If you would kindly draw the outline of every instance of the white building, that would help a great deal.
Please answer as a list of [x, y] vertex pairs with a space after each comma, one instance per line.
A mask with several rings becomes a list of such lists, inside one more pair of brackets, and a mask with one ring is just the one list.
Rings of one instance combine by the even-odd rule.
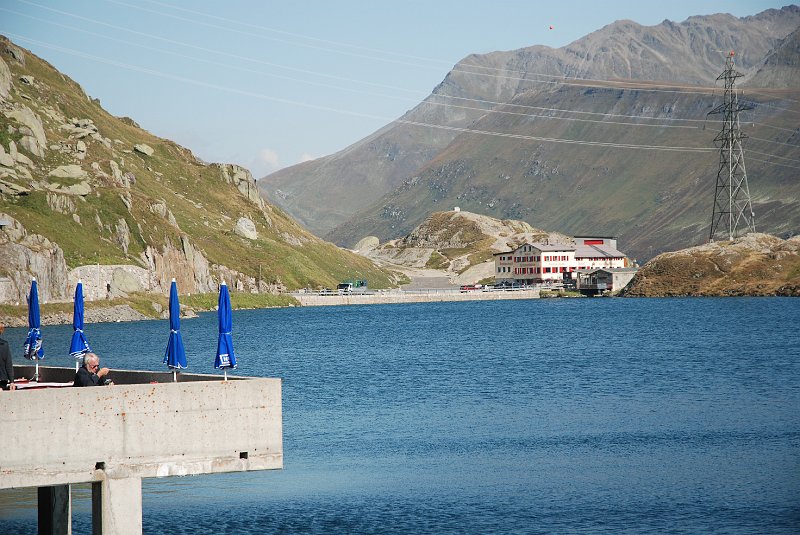
[[612, 237], [575, 236], [575, 245], [532, 243], [526, 243], [513, 250], [494, 254], [496, 283], [505, 282], [528, 284], [557, 281], [574, 278], [572, 274], [579, 269], [616, 268], [626, 267], [626, 256], [616, 249], [616, 239]]

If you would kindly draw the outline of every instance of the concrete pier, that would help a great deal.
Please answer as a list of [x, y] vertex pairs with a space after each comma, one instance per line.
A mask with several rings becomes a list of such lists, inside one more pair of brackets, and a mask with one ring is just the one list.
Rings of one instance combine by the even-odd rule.
[[[93, 499], [93, 534], [140, 534], [142, 530], [141, 478], [272, 469], [279, 469], [283, 466], [281, 380], [271, 378], [233, 378], [226, 382], [218, 376], [178, 373], [178, 383], [172, 382], [172, 374], [114, 370], [111, 375], [116, 384], [108, 387], [48, 388], [0, 393], [0, 428], [4, 429], [4, 446], [0, 469], [0, 488], [39, 487], [39, 533], [64, 535], [71, 532], [70, 484], [91, 482]], [[39, 366], [40, 382], [67, 382], [73, 379], [74, 369]], [[31, 377], [31, 366], [15, 366], [16, 377]]]

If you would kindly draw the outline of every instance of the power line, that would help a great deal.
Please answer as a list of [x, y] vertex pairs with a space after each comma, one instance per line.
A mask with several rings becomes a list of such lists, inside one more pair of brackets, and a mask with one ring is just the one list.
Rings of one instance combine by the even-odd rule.
[[630, 122], [590, 119], [566, 117], [559, 117], [537, 114], [516, 112], [499, 109], [487, 109], [456, 105], [447, 103], [437, 103], [424, 100], [422, 104], [442, 106], [452, 108], [480, 111], [484, 111], [491, 114], [503, 114], [536, 118], [577, 122], [597, 123], [613, 125], [621, 125], [639, 127], [674, 128], [695, 130], [699, 128], [695, 126], [674, 125], [652, 124], [647, 124]]
[[392, 119], [297, 101], [291, 100], [201, 81], [155, 70], [136, 66], [84, 53], [63, 47], [35, 40], [9, 33], [13, 38], [33, 43], [37, 45], [126, 69], [199, 86], [267, 100], [349, 115], [389, 122], [442, 129], [467, 133], [499, 136], [509, 138], [592, 146], [613, 147], [618, 148], [688, 152], [707, 152], [715, 150], [710, 148], [628, 144], [541, 137], [507, 133], [486, 131], [398, 119]]
[[749, 153], [755, 154], [786, 160], [793, 162], [800, 163], [800, 160], [792, 158], [766, 153], [761, 152], [750, 149], [747, 150], [748, 154], [751, 154]]
[[[0, 10], [57, 26], [129, 45], [172, 55], [205, 63], [258, 74], [265, 74], [272, 77], [329, 88], [387, 98], [402, 98], [373, 93], [362, 90], [300, 79], [278, 74], [264, 72], [179, 53], [171, 50], [165, 50], [104, 35], [52, 21], [35, 17], [4, 8]], [[654, 121], [705, 122], [699, 119], [659, 118], [639, 115], [606, 113], [541, 107], [499, 102], [446, 95], [441, 93], [435, 93], [431, 95], [440, 98], [475, 102], [497, 106], [508, 106], [554, 112], [596, 115], [607, 117], [633, 118]], [[689, 126], [681, 126], [635, 123], [604, 120], [594, 120], [519, 113], [503, 110], [478, 108], [454, 105], [445, 105], [456, 108], [494, 113], [508, 114], [542, 118], [546, 119], [622, 125], [643, 126], [666, 128], [696, 128]], [[108, 25], [114, 28], [188, 47], [196, 48], [203, 51], [227, 55], [272, 66], [294, 70], [318, 76], [317, 72], [291, 68], [269, 62], [231, 54], [168, 39], [154, 35], [136, 31], [113, 25]], [[334, 77], [340, 80], [351, 82], [369, 84], [369, 82], [340, 77]], [[444, 105], [427, 100], [421, 103], [431, 105]], [[389, 87], [379, 84], [372, 84], [384, 88]], [[403, 98], [403, 100], [414, 102], [410, 99]], [[391, 89], [398, 89], [395, 85]]]
[[706, 153], [716, 151], [716, 149], [699, 147], [667, 146], [631, 144], [605, 142], [533, 136], [528, 135], [489, 131], [444, 125], [439, 125], [416, 121], [398, 119], [392, 122], [403, 124], [427, 127], [471, 134], [489, 135], [500, 137], [535, 141], [581, 145], [644, 150], [656, 150], [672, 152]]
[[[146, 2], [160, 6], [213, 19], [253, 28], [259, 30], [272, 32], [308, 40], [377, 53], [418, 60], [434, 62], [445, 65], [451, 65], [451, 62], [443, 60], [412, 55], [346, 43], [296, 33], [228, 18], [219, 16], [161, 2], [154, 0], [145, 0]], [[131, 7], [138, 8], [140, 7], [127, 4], [123, 4]], [[110, 0], [105, 0], [120, 4], [121, 2]]]
[[136, 66], [84, 53], [63, 47], [6, 32], [13, 38], [33, 43], [44, 47], [126, 69], [186, 83], [237, 94], [315, 109], [388, 122], [433, 128], [472, 134], [488, 135], [509, 138], [545, 142], [616, 148], [678, 152], [710, 152], [716, 149], [700, 147], [667, 146], [602, 142], [585, 140], [553, 138], [480, 130], [399, 119], [390, 119], [363, 113], [349, 111], [271, 96], [192, 79], [151, 69]]
[[[201, 21], [159, 11], [150, 9], [116, 0], [104, 0], [108, 2], [139, 10], [152, 13], [171, 18], [184, 22], [188, 22], [202, 26], [220, 29], [234, 33], [256, 37], [267, 40], [289, 44], [295, 46], [300, 46], [312, 49], [336, 53], [348, 56], [381, 61], [403, 65], [407, 65], [420, 67], [420, 65], [387, 58], [378, 58], [364, 54], [339, 50], [335, 50], [322, 46], [299, 42], [294, 42], [275, 37], [271, 37], [261, 34], [244, 30], [241, 30]], [[38, 5], [26, 0], [16, 0], [34, 5]], [[425, 68], [434, 68], [428, 66]]]
[[16, 0], [16, 1], [36, 6], [49, 11], [113, 29], [127, 32], [135, 35], [197, 50], [203, 52], [221, 55], [222, 56], [251, 62], [269, 66], [312, 75], [344, 81], [350, 81], [390, 89], [398, 89], [402, 91], [412, 92], [420, 95], [419, 91], [411, 90], [407, 90], [393, 86], [360, 80], [354, 80], [343, 77], [278, 64], [259, 59], [226, 52], [216, 49], [209, 48], [191, 44], [135, 30], [60, 10], [46, 6], [42, 6], [26, 0]]
[[[329, 78], [337, 80], [363, 84], [388, 89], [405, 91], [409, 93], [422, 94], [420, 91], [405, 89], [395, 86], [389, 86], [372, 82], [331, 75], [308, 70], [295, 68], [241, 55], [227, 53], [216, 49], [212, 49], [166, 38], [159, 36], [138, 31], [71, 13], [41, 5], [27, 0], [16, 0], [20, 2], [31, 5], [57, 13], [119, 30], [124, 31], [152, 39], [159, 40], [180, 46], [184, 46], [205, 52], [217, 54], [233, 58], [269, 66], [317, 76]], [[587, 79], [583, 79], [587, 81], [600, 82], [607, 84], [623, 84], [630, 87], [625, 87], [622, 89], [627, 89], [641, 91], [654, 91], [680, 93], [692, 94], [703, 93], [703, 88], [697, 88], [698, 90], [691, 86], [677, 86], [694, 90], [690, 91], [668, 90], [636, 87], [630, 82], [619, 82]], [[533, 83], [539, 82], [552, 84], [569, 85], [576, 85], [582, 87], [595, 87], [608, 88], [608, 85], [591, 85], [560, 81], [556, 82], [530, 80], [526, 78], [511, 78], [515, 80]], [[702, 120], [696, 119], [656, 118], [644, 116], [632, 116], [626, 116], [630, 118], [636, 117], [641, 119], [670, 121], [675, 120], [697, 122], [702, 122]], [[442, 98], [450, 98], [466, 100], [470, 100], [478, 102], [490, 102], [479, 99], [468, 99], [464, 97], [457, 97], [441, 94], [435, 94]], [[359, 92], [359, 90], [350, 89], [313, 82], [307, 82], [313, 85], [317, 85], [349, 91]], [[116, 0], [105, 0], [108, 2], [114, 3], [148, 11], [153, 12], [153, 10], [149, 10], [135, 6]], [[174, 16], [172, 17], [191, 22], [196, 22], [203, 25], [224, 28], [217, 25], [213, 25], [179, 17]], [[280, 75], [269, 75], [279, 78], [298, 81], [304, 83], [305, 81], [292, 78]], [[225, 66], [248, 72], [257, 72], [254, 71], [230, 65]], [[209, 60], [195, 58], [195, 60], [209, 63]], [[475, 67], [490, 69], [497, 69], [491, 67], [477, 66]], [[513, 105], [518, 106], [518, 105], [507, 103], [495, 103], [493, 104]], [[780, 127], [773, 127], [767, 124], [758, 123], [765, 126], [780, 129]], [[596, 112], [584, 112], [574, 111], [574, 113], [598, 113]], [[539, 74], [542, 76], [555, 77], [554, 75]], [[245, 32], [249, 35], [262, 36], [249, 32]], [[42, 20], [26, 15], [22, 15], [37, 20]], [[478, 75], [487, 75], [484, 73], [471, 73]], [[14, 10], [4, 10], [15, 14]], [[60, 24], [48, 21], [44, 21], [53, 24], [60, 25]], [[152, 0], [147, 0], [157, 4], [159, 3]], [[151, 48], [144, 45], [138, 45], [147, 48]], [[613, 124], [609, 121], [603, 121], [609, 124]], [[461, 72], [469, 73], [469, 71], [456, 71]], [[111, 36], [106, 38], [114, 40]], [[182, 56], [184, 57], [193, 58], [190, 56]], [[77, 30], [82, 31], [86, 32], [86, 30]], [[499, 76], [495, 77], [504, 78]]]
[[[227, 67], [232, 69], [275, 77], [323, 87], [377, 96], [387, 97], [385, 95], [372, 93], [361, 90], [299, 79], [283, 75], [268, 73], [264, 72], [179, 53], [96, 33], [91, 31], [28, 15], [4, 8], [0, 10], [57, 26], [133, 46], [168, 54], [209, 64]], [[444, 106], [493, 113], [520, 115], [543, 118], [547, 119], [638, 126], [644, 126], [668, 128], [696, 128], [689, 126], [659, 125], [604, 120], [600, 121], [596, 120], [557, 117], [543, 115], [518, 113], [505, 110], [495, 110], [423, 101], [423, 104]], [[700, 122], [702, 120], [670, 118], [656, 118], [645, 116], [613, 114], [539, 107], [488, 101], [483, 99], [472, 99], [464, 97], [453, 97], [442, 94], [433, 94], [438, 97], [502, 106], [511, 106], [549, 111], [644, 119], [649, 120], [686, 121]], [[146, 37], [165, 40], [172, 43], [195, 48], [209, 52], [225, 53], [202, 47], [198, 47], [149, 34], [143, 33]], [[246, 59], [273, 66], [284, 67], [269, 62], [265, 62], [251, 58], [241, 57]], [[358, 80], [335, 77], [338, 79], [358, 83], [370, 83]], [[411, 102], [417, 102], [406, 98], [402, 99]], [[142, 33], [131, 30], [127, 30], [138, 34]], [[308, 74], [309, 71], [299, 70]], [[402, 98], [391, 96], [387, 98]], [[113, 26], [119, 29], [125, 28]]]
[[[0, 11], [3, 11], [67, 29], [127, 45], [157, 52], [161, 54], [169, 54], [176, 57], [250, 73], [263, 75], [321, 87], [346, 91], [385, 98], [391, 98], [408, 102], [419, 102], [409, 97], [402, 97], [370, 92], [359, 89], [339, 86], [272, 73], [261, 70], [251, 69], [232, 64], [180, 53], [174, 51], [125, 40], [49, 20], [43, 19], [1, 7]], [[312, 75], [325, 76], [319, 73], [284, 66], [251, 58], [242, 57], [248, 60]], [[390, 86], [359, 80], [341, 77], [334, 77], [338, 80], [362, 84], [374, 85], [381, 88], [390, 89], [402, 89], [395, 86]], [[210, 52], [225, 53], [197, 46], [201, 50]], [[194, 45], [175, 42], [184, 46], [191, 47]], [[406, 91], [422, 95], [423, 93], [411, 90]], [[155, 39], [160, 37], [143, 34]]]

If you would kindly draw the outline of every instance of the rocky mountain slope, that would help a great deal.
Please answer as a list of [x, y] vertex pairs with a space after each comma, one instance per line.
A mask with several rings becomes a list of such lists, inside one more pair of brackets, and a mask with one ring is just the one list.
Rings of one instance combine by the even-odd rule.
[[525, 243], [539, 242], [560, 243], [572, 243], [572, 239], [566, 235], [537, 229], [522, 221], [504, 220], [464, 211], [444, 211], [431, 214], [407, 236], [381, 244], [376, 237], [364, 238], [357, 246], [357, 251], [378, 263], [401, 271], [405, 268], [417, 269], [438, 270], [454, 284], [471, 284], [494, 277], [494, 253], [507, 251]]
[[42, 301], [69, 300], [76, 281], [82, 278], [88, 299], [117, 297], [136, 292], [165, 292], [172, 278], [177, 279], [181, 293], [215, 292], [221, 279], [225, 279], [233, 291], [268, 292], [285, 287], [328, 286], [357, 273], [378, 287], [389, 284], [388, 276], [365, 259], [312, 236], [282, 210], [261, 199], [250, 172], [235, 165], [202, 163], [187, 149], [142, 130], [132, 119], [111, 116], [77, 84], [31, 53], [0, 37], [0, 259], [0, 303], [24, 303], [32, 276], [38, 279]]
[[637, 274], [625, 292], [626, 296], [642, 297], [681, 296], [800, 296], [800, 236], [786, 240], [766, 234], [753, 233], [730, 242], [715, 242], [675, 252], [664, 253], [649, 261]]
[[[428, 99], [397, 121], [339, 153], [281, 171], [259, 181], [260, 189], [317, 233], [349, 246], [370, 233], [384, 240], [406, 235], [431, 212], [457, 206], [497, 217], [519, 219], [538, 227], [559, 228], [571, 234], [597, 233], [616, 234], [634, 256], [645, 260], [663, 251], [703, 241], [708, 229], [718, 157], [713, 151], [713, 139], [719, 129], [715, 115], [706, 120], [706, 114], [720, 102], [720, 90], [714, 86], [728, 51], [735, 50], [737, 69], [748, 76], [738, 81], [757, 108], [743, 115], [743, 127], [749, 136], [748, 172], [757, 213], [757, 228], [782, 235], [800, 231], [800, 211], [795, 209], [800, 187], [796, 179], [800, 141], [797, 119], [800, 113], [800, 87], [796, 85], [797, 30], [800, 25], [800, 7], [791, 6], [742, 18], [718, 14], [645, 27], [630, 21], [619, 21], [560, 49], [537, 46], [514, 51], [469, 56], [457, 64]], [[692, 152], [619, 146], [701, 147], [711, 152]], [[320, 203], [321, 195], [331, 195], [334, 202]]]

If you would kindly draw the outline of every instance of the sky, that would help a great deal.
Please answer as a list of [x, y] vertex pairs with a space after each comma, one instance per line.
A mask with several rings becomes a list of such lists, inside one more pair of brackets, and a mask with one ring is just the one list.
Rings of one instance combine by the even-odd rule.
[[628, 19], [649, 27], [668, 19], [679, 23], [691, 16], [724, 12], [741, 17], [792, 3], [760, 0], [674, 0], [663, 2], [644, 0], [585, 0], [549, 2], [534, 0], [229, 0], [0, 0], [0, 33], [39, 56], [76, 81], [111, 114], [130, 117], [152, 134], [178, 142], [207, 162], [236, 163], [250, 169], [256, 178], [292, 165], [340, 151], [403, 115], [428, 96], [457, 62], [468, 55], [540, 45], [560, 48], [617, 20]]

